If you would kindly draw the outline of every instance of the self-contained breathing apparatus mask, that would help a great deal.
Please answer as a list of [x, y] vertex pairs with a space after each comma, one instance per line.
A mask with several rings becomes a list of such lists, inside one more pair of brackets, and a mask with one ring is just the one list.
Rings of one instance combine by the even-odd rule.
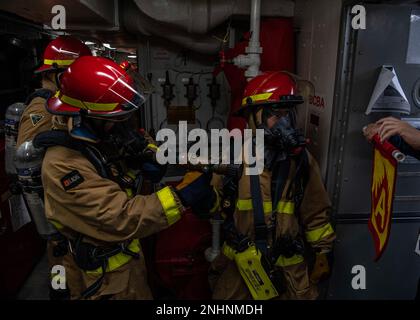
[[[265, 167], [271, 169], [276, 162], [285, 160], [287, 158], [299, 155], [307, 144], [307, 141], [300, 129], [296, 129], [294, 124], [295, 122], [294, 111], [290, 110], [286, 111], [283, 109], [278, 109], [274, 107], [269, 108], [265, 108], [262, 113], [262, 123], [257, 127], [264, 130], [265, 154]], [[274, 125], [270, 129], [267, 125], [267, 119], [275, 115], [278, 119]]]
[[147, 149], [148, 143], [144, 135], [137, 131], [131, 128], [128, 128], [127, 123], [117, 123], [113, 128], [109, 134], [109, 138], [106, 140], [112, 141], [116, 146], [120, 147], [121, 150], [126, 159], [130, 160], [134, 160], [137, 162], [149, 161], [153, 160], [153, 154], [152, 150]]
[[130, 169], [140, 169], [145, 162], [155, 162], [155, 153], [143, 134], [134, 129], [130, 120], [131, 116], [119, 119], [104, 119], [94, 118], [90, 116], [82, 115], [78, 117], [74, 117], [73, 123], [73, 127], [70, 133], [73, 137], [93, 143], [96, 145], [106, 154], [109, 161], [117, 161], [124, 160]]
[[153, 183], [159, 183], [166, 173], [167, 167], [168, 166], [159, 164], [156, 160], [156, 156], [155, 156], [157, 148], [154, 144], [147, 140], [145, 134], [140, 132], [129, 126], [129, 124], [123, 122], [115, 125], [111, 131], [107, 140], [110, 141], [119, 148], [123, 159], [127, 166], [131, 169], [140, 170], [145, 179], [150, 181]]

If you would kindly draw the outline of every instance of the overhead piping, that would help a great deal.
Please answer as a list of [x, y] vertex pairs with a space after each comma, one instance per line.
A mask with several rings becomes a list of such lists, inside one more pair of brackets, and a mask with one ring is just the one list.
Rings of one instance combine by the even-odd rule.
[[178, 27], [160, 22], [151, 18], [139, 9], [135, 4], [130, 1], [124, 1], [123, 21], [125, 27], [129, 32], [149, 36], [154, 36], [166, 39], [182, 46], [183, 47], [199, 53], [211, 55], [216, 53], [219, 51], [221, 43], [216, 38], [204, 35], [189, 34]]
[[204, 54], [213, 55], [218, 53], [221, 47], [221, 41], [209, 35], [209, 32], [221, 24], [233, 15], [248, 15], [251, 11], [251, 26], [252, 38], [249, 45], [246, 58], [237, 58], [245, 61], [239, 64], [248, 69], [247, 76], [252, 77], [259, 73], [259, 55], [261, 51], [259, 44], [259, 36], [260, 16], [278, 16], [289, 17], [294, 15], [294, 2], [290, 0], [274, 1], [262, 1], [226, 0], [157, 0], [153, 1], [145, 0], [135, 0], [131, 1], [123, 1], [123, 23], [127, 31], [136, 34], [141, 34], [166, 39], [183, 47]]

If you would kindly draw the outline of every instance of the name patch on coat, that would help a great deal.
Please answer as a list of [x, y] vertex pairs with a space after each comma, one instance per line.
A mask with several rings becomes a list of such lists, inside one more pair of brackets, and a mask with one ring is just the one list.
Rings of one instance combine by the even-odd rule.
[[66, 175], [61, 179], [61, 182], [65, 190], [67, 191], [77, 186], [83, 182], [85, 180], [84, 179], [80, 173], [76, 170], [73, 170], [73, 171]]

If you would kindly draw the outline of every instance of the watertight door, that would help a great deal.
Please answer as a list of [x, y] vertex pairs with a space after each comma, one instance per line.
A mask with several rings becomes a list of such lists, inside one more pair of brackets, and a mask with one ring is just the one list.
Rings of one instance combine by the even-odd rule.
[[[367, 16], [366, 30], [353, 30], [350, 23], [352, 17], [349, 10], [344, 25], [340, 51], [339, 78], [336, 88], [337, 99], [335, 105], [337, 112], [334, 119], [328, 176], [329, 190], [333, 198], [338, 240], [335, 249], [335, 263], [327, 294], [328, 299], [412, 299], [416, 296], [417, 285], [420, 275], [420, 256], [414, 252], [420, 228], [420, 162], [414, 159], [410, 159], [399, 166], [390, 239], [386, 250], [379, 262], [374, 262], [375, 253], [373, 240], [368, 230], [367, 221], [370, 211], [370, 193], [372, 162], [372, 146], [365, 141], [361, 129], [367, 124], [390, 114], [382, 113], [364, 115], [382, 66], [389, 65], [394, 67], [403, 90], [411, 106], [410, 118], [420, 118], [420, 104], [416, 106], [415, 97], [420, 93], [416, 83], [420, 78], [420, 10], [414, 5], [365, 4]], [[354, 266], [362, 266], [365, 271], [366, 289], [353, 289], [352, 280], [358, 267]]]

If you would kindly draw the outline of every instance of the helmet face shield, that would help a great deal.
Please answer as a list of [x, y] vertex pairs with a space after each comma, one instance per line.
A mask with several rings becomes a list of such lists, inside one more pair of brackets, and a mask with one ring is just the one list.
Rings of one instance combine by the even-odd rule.
[[98, 98], [98, 101], [117, 101], [114, 110], [120, 113], [130, 113], [136, 110], [145, 103], [145, 98], [140, 87], [132, 77], [122, 75], [110, 86], [108, 88], [101, 97]]
[[147, 101], [148, 98], [155, 90], [154, 86], [146, 79], [139, 74], [141, 73], [136, 72], [132, 69], [128, 69], [130, 70], [127, 70], [127, 74], [132, 78], [135, 84], [135, 88], [140, 92], [143, 94], [144, 101]]
[[[147, 81], [142, 78], [139, 74], [135, 72], [129, 67], [127, 71], [120, 65], [121, 68], [117, 68], [112, 65], [108, 65], [107, 68], [109, 72], [105, 73], [96, 72], [98, 77], [103, 77], [104, 83], [108, 83], [106, 78], [111, 78], [115, 79], [112, 84], [108, 86], [101, 96], [98, 97], [97, 102], [98, 109], [92, 108], [88, 108], [88, 116], [97, 116], [109, 118], [114, 118], [114, 121], [123, 121], [130, 117], [126, 116], [139, 109], [144, 103], [146, 99], [144, 95], [146, 88]], [[101, 104], [100, 101], [115, 101], [114, 104], [110, 103], [108, 107], [106, 103]]]
[[287, 74], [291, 77], [293, 78], [296, 83], [296, 95], [301, 97], [303, 101], [308, 101], [310, 97], [315, 95], [315, 87], [313, 83], [311, 81], [303, 79], [296, 75], [288, 72]]

